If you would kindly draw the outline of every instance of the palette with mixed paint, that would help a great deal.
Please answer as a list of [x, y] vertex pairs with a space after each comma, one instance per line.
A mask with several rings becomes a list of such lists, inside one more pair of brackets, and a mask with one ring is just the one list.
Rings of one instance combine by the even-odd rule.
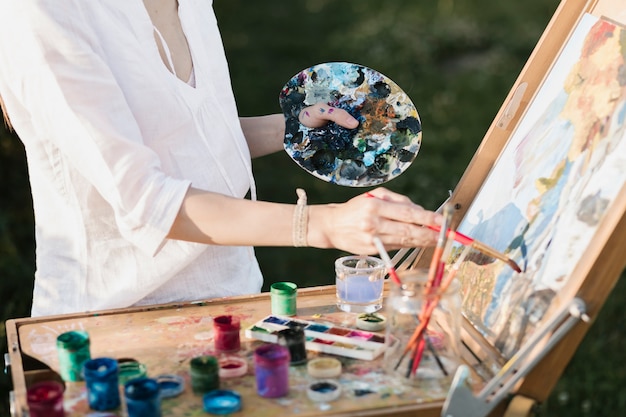
[[304, 329], [307, 349], [313, 351], [366, 360], [372, 360], [376, 358], [385, 350], [385, 337], [381, 334], [323, 323], [274, 315], [269, 315], [244, 331], [247, 337], [272, 343], [278, 343], [278, 332], [285, 329], [298, 327]]
[[[289, 156], [306, 171], [323, 180], [343, 186], [362, 187], [377, 185], [395, 178], [407, 169], [415, 158], [421, 145], [422, 127], [416, 108], [408, 96], [396, 83], [377, 71], [357, 64], [342, 62], [330, 62], [316, 65], [301, 71], [289, 80], [280, 93], [279, 101], [286, 120], [284, 147]], [[345, 110], [359, 121], [358, 128], [350, 129], [331, 122], [320, 127], [310, 128], [300, 122], [299, 114], [306, 107], [320, 103], [331, 107], [319, 109], [330, 112], [337, 108]]]

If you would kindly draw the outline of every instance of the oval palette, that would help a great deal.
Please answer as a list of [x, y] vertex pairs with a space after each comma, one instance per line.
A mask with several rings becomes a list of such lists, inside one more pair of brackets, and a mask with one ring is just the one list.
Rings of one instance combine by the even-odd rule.
[[[303, 70], [290, 79], [280, 93], [279, 102], [286, 119], [284, 147], [289, 156], [303, 169], [320, 179], [343, 186], [364, 187], [382, 184], [398, 176], [408, 168], [415, 158], [421, 145], [422, 127], [416, 108], [405, 92], [391, 80], [377, 71], [357, 64], [342, 62], [330, 62], [316, 65]], [[298, 117], [302, 109], [318, 103], [323, 103], [335, 108], [344, 109], [360, 122], [356, 129], [349, 129], [332, 122], [318, 128], [310, 128], [300, 123]]]

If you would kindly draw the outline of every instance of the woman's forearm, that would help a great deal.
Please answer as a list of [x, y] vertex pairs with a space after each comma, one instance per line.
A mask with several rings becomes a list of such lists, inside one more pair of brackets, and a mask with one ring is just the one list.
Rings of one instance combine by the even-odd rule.
[[169, 233], [168, 238], [211, 244], [222, 245], [287, 246], [291, 245], [292, 219], [295, 205], [246, 200], [201, 190], [190, 188], [184, 200], [177, 217]]
[[[433, 246], [438, 235], [422, 225], [441, 224], [441, 215], [424, 209], [407, 198], [383, 188], [378, 188], [368, 193], [379, 198], [369, 198], [364, 195], [355, 197], [344, 203], [308, 206], [308, 219], [305, 227], [306, 245], [319, 248], [335, 248], [353, 253], [377, 253], [373, 238], [378, 236], [389, 250], [404, 247]], [[294, 216], [296, 205], [239, 199], [190, 187], [167, 238], [217, 245], [284, 246], [294, 246]]]

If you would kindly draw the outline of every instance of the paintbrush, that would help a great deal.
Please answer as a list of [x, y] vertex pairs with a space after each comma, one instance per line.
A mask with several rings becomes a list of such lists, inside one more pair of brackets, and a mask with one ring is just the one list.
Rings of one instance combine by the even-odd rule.
[[401, 282], [394, 267], [392, 262], [381, 241], [379, 237], [374, 237], [373, 242], [379, 252], [381, 258], [385, 264], [388, 274], [394, 283], [401, 286]]
[[[485, 244], [472, 238], [457, 232], [454, 240], [464, 245], [473, 247], [475, 249], [487, 255], [500, 260], [506, 263], [514, 270], [519, 273], [523, 272], [517, 263], [504, 254]], [[422, 225], [434, 231], [440, 232], [441, 227], [437, 225]], [[370, 198], [377, 198], [376, 196], [369, 192], [364, 195]], [[448, 230], [449, 235], [452, 230]]]
[[426, 290], [428, 295], [427, 301], [423, 306], [420, 318], [422, 324], [422, 330], [418, 335], [418, 344], [412, 362], [409, 374], [415, 374], [420, 363], [427, 340], [427, 338], [424, 334], [435, 306], [437, 305], [438, 297], [431, 298], [430, 294], [437, 294], [440, 287], [445, 269], [446, 259], [449, 255], [451, 249], [451, 245], [454, 235], [449, 233], [449, 228], [452, 218], [452, 207], [447, 202], [443, 207], [443, 222], [440, 228], [438, 240], [431, 263], [429, 273], [429, 277]]
[[[455, 233], [454, 240], [457, 242], [475, 249], [486, 255], [496, 258], [506, 263], [514, 270], [520, 274], [522, 271], [515, 261], [504, 254], [489, 246], [479, 241], [460, 233], [448, 230], [448, 235]], [[439, 232], [441, 231], [441, 227], [436, 225], [424, 225], [430, 229]]]

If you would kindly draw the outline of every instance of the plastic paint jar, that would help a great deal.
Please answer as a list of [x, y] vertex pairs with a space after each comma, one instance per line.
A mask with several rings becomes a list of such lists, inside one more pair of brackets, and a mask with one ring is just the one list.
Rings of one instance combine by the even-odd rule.
[[30, 417], [64, 417], [63, 395], [64, 387], [60, 382], [54, 381], [43, 381], [34, 384], [27, 389], [27, 401]]
[[340, 376], [342, 371], [342, 364], [338, 359], [330, 357], [319, 357], [315, 358], [308, 362], [307, 367], [307, 372], [311, 377], [324, 379], [331, 378], [335, 378]]
[[270, 398], [275, 398], [287, 395], [289, 388], [288, 384], [290, 355], [287, 347], [276, 344], [264, 344], [257, 348], [254, 353], [255, 375], [257, 388], [257, 392], [261, 397]]
[[155, 379], [149, 378], [137, 378], [129, 381], [124, 385], [124, 391], [128, 417], [161, 417], [161, 399], [159, 385]]
[[219, 367], [218, 360], [215, 356], [206, 355], [193, 358], [190, 363], [190, 370], [192, 390], [196, 394], [203, 394], [219, 388]]
[[307, 355], [305, 343], [305, 333], [303, 327], [294, 327], [282, 330], [277, 333], [279, 344], [287, 347], [290, 354], [290, 365], [299, 365], [307, 362]]
[[89, 360], [84, 363], [83, 367], [83, 371], [87, 392], [88, 402], [91, 409], [100, 411], [116, 409], [120, 404], [120, 400], [118, 382], [118, 364], [115, 359], [103, 357]]
[[223, 315], [214, 318], [213, 322], [214, 328], [214, 343], [215, 349], [219, 352], [232, 352], [240, 350], [240, 323], [239, 319], [230, 315]]
[[323, 380], [312, 383], [308, 388], [307, 393], [308, 397], [313, 401], [320, 402], [328, 402], [336, 400], [341, 394], [341, 387], [338, 382], [331, 380]]
[[155, 378], [158, 384], [161, 398], [170, 398], [175, 397], [181, 394], [184, 390], [185, 385], [184, 380], [181, 376], [174, 374], [161, 374]]
[[220, 379], [225, 378], [231, 378], [240, 377], [246, 375], [248, 368], [247, 362], [245, 359], [233, 356], [226, 356], [219, 359], [219, 375]]
[[123, 385], [130, 380], [136, 378], [147, 377], [147, 369], [145, 365], [139, 362], [133, 360], [129, 361], [128, 360], [124, 362], [118, 362], [118, 374], [119, 384]]
[[90, 353], [90, 341], [88, 333], [84, 331], [70, 331], [61, 334], [57, 337], [56, 344], [58, 353], [61, 377], [65, 381], [79, 381], [83, 380], [82, 374], [83, 364], [91, 358]]
[[296, 310], [297, 284], [290, 282], [278, 282], [270, 285], [271, 307], [272, 314], [278, 315], [291, 316], [296, 315]]

